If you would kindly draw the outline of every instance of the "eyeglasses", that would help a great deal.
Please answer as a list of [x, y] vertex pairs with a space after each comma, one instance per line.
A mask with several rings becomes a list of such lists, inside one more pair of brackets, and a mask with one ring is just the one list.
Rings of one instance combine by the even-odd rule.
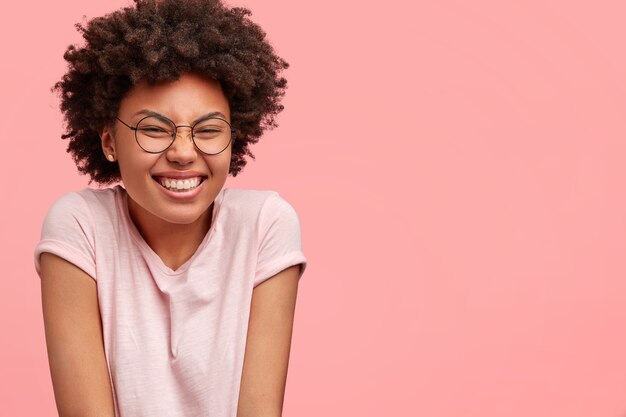
[[224, 119], [217, 117], [209, 117], [201, 119], [196, 122], [191, 126], [187, 125], [176, 125], [172, 120], [160, 115], [148, 115], [140, 120], [134, 127], [127, 124], [118, 117], [115, 118], [130, 129], [134, 131], [137, 144], [145, 151], [149, 153], [161, 153], [168, 149], [174, 142], [177, 136], [177, 129], [181, 127], [189, 127], [191, 130], [191, 135], [192, 141], [198, 150], [209, 155], [215, 155], [221, 153], [229, 146], [232, 139], [232, 135], [236, 130]]

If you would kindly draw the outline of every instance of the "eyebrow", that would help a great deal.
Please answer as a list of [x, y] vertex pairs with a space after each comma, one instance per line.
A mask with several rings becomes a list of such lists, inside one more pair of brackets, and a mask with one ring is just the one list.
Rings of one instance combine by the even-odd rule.
[[[203, 120], [211, 118], [218, 117], [226, 120], [226, 116], [222, 113], [218, 111], [214, 111], [206, 114], [192, 121], [191, 126]], [[158, 118], [163, 119], [169, 120], [173, 122], [170, 118], [159, 113], [151, 110], [146, 109], [142, 109], [135, 113], [133, 117], [138, 115], [153, 116]]]

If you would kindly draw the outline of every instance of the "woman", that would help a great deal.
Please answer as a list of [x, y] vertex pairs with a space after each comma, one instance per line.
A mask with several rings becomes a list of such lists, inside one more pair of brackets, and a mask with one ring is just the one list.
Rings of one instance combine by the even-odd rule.
[[69, 47], [65, 55], [70, 69], [56, 86], [67, 124], [68, 148], [80, 171], [99, 184], [112, 187], [71, 192], [59, 198], [49, 210], [35, 254], [35, 266], [41, 278], [43, 310], [49, 361], [57, 408], [61, 416], [281, 416], [298, 282], [307, 263], [301, 249], [299, 218], [291, 205], [274, 192], [223, 187], [229, 173], [234, 176], [245, 166], [250, 144], [257, 142], [264, 130], [275, 126], [286, 84], [280, 73], [288, 64], [274, 53], [262, 30], [248, 19], [249, 10], [225, 7], [217, 0], [136, 0], [135, 5], [78, 26], [86, 41], [84, 47]]

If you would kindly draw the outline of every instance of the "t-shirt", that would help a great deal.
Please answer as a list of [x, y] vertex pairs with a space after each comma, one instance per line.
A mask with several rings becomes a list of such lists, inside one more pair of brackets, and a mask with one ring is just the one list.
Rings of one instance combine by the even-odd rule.
[[41, 239], [35, 251], [35, 268], [40, 273], [39, 255], [43, 252], [50, 252], [74, 264], [96, 280], [106, 358], [113, 391], [116, 417], [152, 417], [185, 416], [236, 417], [253, 287], [292, 265], [301, 264], [300, 278], [307, 264], [301, 248], [301, 235], [299, 219], [293, 207], [275, 191], [223, 188], [214, 200], [211, 227], [194, 255], [175, 271], [167, 267], [141, 236], [129, 215], [126, 191], [120, 184], [111, 188], [82, 190], [65, 194], [52, 205], [44, 221]]

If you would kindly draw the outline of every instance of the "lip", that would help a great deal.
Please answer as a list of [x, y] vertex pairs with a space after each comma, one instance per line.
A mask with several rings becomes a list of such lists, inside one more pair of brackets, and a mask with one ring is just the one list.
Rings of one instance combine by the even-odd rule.
[[162, 186], [156, 178], [158, 178], [157, 176], [153, 176], [153, 180], [158, 188], [169, 198], [175, 200], [189, 200], [195, 198], [202, 190], [206, 181], [206, 176], [198, 175], [198, 174], [182, 177], [183, 176], [171, 177], [169, 176], [173, 173], [167, 173], [167, 175], [163, 174], [161, 176], [166, 176], [170, 178], [174, 178], [181, 179], [201, 176], [203, 178], [200, 184], [195, 188], [191, 190], [185, 191], [171, 191]]

